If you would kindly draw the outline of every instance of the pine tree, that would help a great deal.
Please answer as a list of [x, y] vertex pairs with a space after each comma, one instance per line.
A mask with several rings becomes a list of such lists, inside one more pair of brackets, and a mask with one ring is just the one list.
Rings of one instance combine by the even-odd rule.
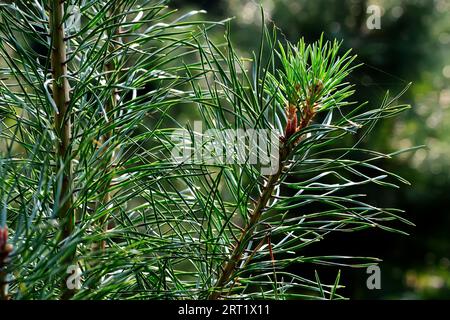
[[[340, 42], [321, 39], [314, 43], [284, 44], [276, 40], [276, 34], [263, 27], [260, 47], [250, 60], [241, 58], [232, 47], [229, 23], [199, 21], [195, 11], [180, 15], [167, 7], [166, 1], [151, 0], [83, 1], [37, 0], [32, 2], [0, 3], [0, 81], [1, 147], [0, 186], [2, 206], [0, 237], [1, 297], [17, 299], [191, 298], [195, 299], [250, 298], [286, 299], [304, 297], [339, 298], [339, 272], [334, 285], [321, 284], [318, 273], [313, 280], [287, 271], [288, 266], [300, 264], [352, 265], [365, 266], [376, 263], [377, 259], [330, 256], [306, 256], [301, 252], [305, 247], [324, 240], [334, 232], [349, 232], [374, 227], [393, 232], [402, 232], [388, 223], [393, 220], [409, 223], [393, 208], [379, 208], [364, 200], [357, 187], [370, 182], [383, 187], [395, 187], [395, 180], [406, 183], [402, 178], [377, 166], [377, 160], [394, 156], [346, 145], [345, 137], [358, 132], [362, 140], [380, 119], [394, 116], [408, 107], [386, 96], [378, 108], [349, 101], [355, 88], [346, 79], [355, 66], [351, 52], [340, 54]], [[184, 110], [198, 116], [204, 128], [215, 131], [213, 138], [182, 122], [178, 114]], [[219, 29], [227, 25], [224, 44], [209, 39], [209, 28]], [[179, 148], [192, 156], [179, 161], [172, 156]], [[255, 140], [256, 133], [268, 134], [264, 138]]]

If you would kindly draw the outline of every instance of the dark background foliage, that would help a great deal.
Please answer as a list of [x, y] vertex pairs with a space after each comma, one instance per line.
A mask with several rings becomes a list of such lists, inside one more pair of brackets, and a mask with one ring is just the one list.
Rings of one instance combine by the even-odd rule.
[[[323, 31], [326, 39], [343, 39], [343, 50], [353, 48], [363, 66], [356, 70], [350, 80], [358, 86], [355, 100], [379, 105], [387, 89], [396, 94], [410, 82], [414, 83], [400, 101], [413, 105], [411, 109], [397, 118], [384, 121], [377, 126], [373, 134], [363, 142], [366, 147], [385, 152], [417, 145], [426, 145], [423, 149], [401, 155], [381, 165], [388, 170], [398, 173], [411, 182], [412, 186], [405, 186], [398, 190], [366, 187], [361, 191], [370, 195], [372, 203], [384, 206], [401, 208], [406, 211], [406, 216], [417, 225], [406, 229], [410, 237], [373, 230], [352, 234], [336, 235], [308, 249], [317, 254], [365, 255], [381, 258], [382, 290], [368, 290], [366, 286], [366, 269], [343, 269], [341, 278], [346, 287], [342, 293], [351, 298], [450, 298], [450, 238], [449, 233], [450, 179], [448, 165], [450, 158], [449, 134], [450, 80], [450, 0], [382, 0], [376, 1], [352, 0], [265, 0], [262, 4], [266, 12], [266, 22], [275, 24], [280, 30], [281, 37], [294, 42], [303, 37], [309, 42], [318, 39]], [[246, 56], [258, 47], [261, 20], [257, 2], [244, 0], [174, 0], [171, 6], [181, 9], [207, 9], [206, 18], [216, 20], [234, 16], [232, 37], [239, 51]], [[376, 3], [382, 9], [381, 30], [368, 30], [366, 23], [368, 16], [367, 7]], [[336, 274], [336, 269], [327, 267], [319, 271], [324, 280], [332, 282]], [[313, 275], [314, 270], [290, 270]]]

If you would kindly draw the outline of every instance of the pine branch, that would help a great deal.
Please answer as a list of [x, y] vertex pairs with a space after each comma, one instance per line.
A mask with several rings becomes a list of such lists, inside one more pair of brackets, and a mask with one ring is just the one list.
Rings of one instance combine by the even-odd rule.
[[[120, 99], [119, 92], [117, 88], [117, 83], [119, 79], [117, 67], [114, 58], [114, 54], [119, 48], [122, 38], [121, 39], [122, 28], [119, 21], [124, 18], [121, 15], [121, 5], [115, 6], [114, 3], [110, 9], [110, 15], [115, 26], [110, 36], [108, 49], [109, 59], [105, 64], [104, 68], [108, 82], [111, 87], [111, 94], [106, 103], [105, 110], [108, 117], [108, 124], [114, 121], [115, 110], [117, 107]], [[95, 210], [101, 204], [105, 206], [111, 201], [111, 193], [109, 191], [113, 177], [110, 173], [116, 157], [116, 149], [109, 153], [107, 149], [103, 154], [107, 157], [104, 159], [105, 171], [105, 175], [109, 176], [99, 193], [102, 198], [96, 203]], [[113, 137], [113, 129], [109, 130], [100, 139], [101, 144], [108, 143], [110, 148], [113, 148], [113, 142], [109, 140]], [[106, 232], [108, 229], [108, 215], [104, 215], [99, 222], [102, 229]], [[103, 239], [97, 247], [103, 252], [106, 248], [106, 241]]]
[[[67, 67], [67, 60], [64, 25], [64, 3], [60, 0], [50, 0], [50, 7], [49, 22], [51, 41], [51, 66], [53, 78], [53, 99], [57, 109], [55, 116], [55, 128], [58, 139], [56, 147], [57, 163], [57, 173], [61, 175], [61, 184], [59, 192], [58, 205], [58, 214], [60, 221], [61, 228], [60, 241], [69, 238], [73, 233], [75, 222], [75, 212], [73, 208], [73, 187], [71, 157], [71, 114], [69, 109], [70, 97], [70, 88], [68, 80]], [[72, 252], [64, 256], [63, 265], [70, 265], [74, 259], [76, 249], [70, 249]], [[67, 289], [64, 281], [62, 298], [69, 298], [73, 295], [72, 291]]]
[[[388, 178], [404, 181], [396, 175], [378, 167], [376, 162], [394, 155], [363, 150], [340, 139], [359, 130], [362, 137], [368, 134], [376, 121], [399, 114], [406, 106], [394, 106], [387, 96], [379, 109], [353, 105], [346, 100], [353, 92], [352, 85], [344, 82], [352, 67], [353, 57], [348, 54], [340, 55], [337, 43], [291, 44], [277, 51], [275, 34], [262, 36], [260, 53], [254, 55], [251, 71], [247, 60], [240, 58], [228, 38], [227, 46], [217, 45], [208, 40], [207, 31], [194, 27], [205, 23], [190, 19], [200, 12], [195, 11], [179, 16], [164, 8], [165, 1], [144, 1], [128, 0], [62, 3], [58, 1], [38, 0], [30, 4], [0, 5], [0, 57], [5, 63], [1, 71], [0, 100], [2, 118], [0, 179], [1, 211], [9, 228], [15, 253], [1, 260], [0, 283], [14, 299], [125, 299], [236, 298], [314, 298], [318, 295], [340, 298], [333, 287], [288, 271], [287, 266], [298, 263], [360, 266], [375, 261], [365, 257], [354, 260], [347, 257], [308, 255], [299, 252], [307, 245], [322, 241], [328, 233], [376, 227], [400, 233], [387, 223], [393, 220], [404, 221], [395, 209], [374, 207], [356, 192], [361, 184], [394, 185]], [[192, 163], [174, 163], [172, 155], [175, 143], [172, 133], [183, 126], [177, 109], [195, 105], [207, 129], [285, 131], [280, 142], [278, 172], [266, 178], [251, 161], [213, 164], [205, 160]], [[67, 278], [67, 265], [74, 264], [75, 258], [83, 271], [80, 288], [76, 292], [60, 286], [61, 279]], [[114, 215], [114, 228], [105, 232], [106, 224], [112, 217], [111, 211]], [[273, 141], [266, 140], [260, 150], [267, 150]], [[255, 186], [264, 179], [265, 185], [256, 191]], [[243, 226], [238, 225], [236, 218], [246, 222]], [[51, 69], [53, 80], [45, 78]], [[0, 244], [0, 256], [7, 251]], [[53, 220], [52, 213], [58, 216], [59, 224]], [[50, 28], [45, 20], [50, 13]], [[207, 147], [205, 139], [199, 148]], [[226, 244], [231, 252], [222, 250]]]
[[234, 249], [229, 258], [222, 269], [220, 276], [215, 285], [213, 291], [208, 298], [210, 300], [215, 300], [220, 297], [224, 287], [228, 284], [232, 275], [236, 269], [237, 265], [240, 261], [247, 243], [250, 241], [263, 213], [270, 207], [269, 203], [275, 188], [280, 182], [280, 178], [283, 172], [286, 168], [286, 163], [289, 159], [292, 150], [299, 141], [301, 137], [296, 137], [293, 141], [291, 138], [298, 132], [305, 129], [309, 124], [315, 115], [315, 110], [311, 106], [310, 102], [311, 98], [307, 97], [305, 109], [299, 125], [297, 125], [297, 108], [291, 104], [285, 109], [288, 117], [284, 136], [280, 138], [283, 143], [279, 151], [278, 164], [278, 169], [276, 173], [270, 176], [266, 184], [263, 188], [259, 197], [256, 202], [254, 210], [250, 214], [250, 218], [248, 222], [234, 246]]

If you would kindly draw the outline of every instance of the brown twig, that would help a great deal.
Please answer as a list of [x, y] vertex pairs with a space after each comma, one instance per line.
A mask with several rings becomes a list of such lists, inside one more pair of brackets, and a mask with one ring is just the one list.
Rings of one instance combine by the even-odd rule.
[[[55, 129], [58, 138], [56, 148], [57, 161], [58, 163], [57, 170], [62, 173], [62, 182], [58, 202], [59, 200], [58, 216], [59, 216], [61, 228], [60, 241], [70, 237], [73, 232], [75, 223], [75, 213], [73, 207], [73, 189], [71, 157], [71, 114], [69, 110], [70, 94], [70, 88], [67, 76], [67, 62], [65, 35], [63, 18], [64, 14], [64, 4], [59, 0], [50, 0], [50, 7], [49, 22], [52, 48], [51, 49], [51, 68], [53, 79], [53, 83], [52, 92], [57, 111], [55, 115]], [[72, 263], [76, 250], [65, 256], [63, 263], [68, 265]], [[72, 291], [67, 289], [64, 280], [63, 298], [69, 298], [73, 295]]]
[[295, 141], [290, 141], [290, 138], [297, 132], [307, 127], [315, 115], [315, 108], [310, 107], [309, 99], [307, 101], [301, 117], [300, 123], [297, 127], [297, 108], [291, 104], [286, 107], [287, 117], [287, 122], [284, 136], [280, 138], [282, 144], [279, 153], [279, 163], [277, 172], [269, 178], [266, 184], [263, 188], [248, 222], [242, 232], [229, 258], [223, 267], [220, 275], [212, 291], [208, 297], [209, 300], [217, 300], [221, 295], [223, 289], [230, 280], [243, 254], [245, 245], [252, 236], [257, 225], [262, 215], [267, 209], [269, 200], [271, 199], [274, 189], [278, 185], [286, 163], [293, 148], [298, 142], [300, 138]]

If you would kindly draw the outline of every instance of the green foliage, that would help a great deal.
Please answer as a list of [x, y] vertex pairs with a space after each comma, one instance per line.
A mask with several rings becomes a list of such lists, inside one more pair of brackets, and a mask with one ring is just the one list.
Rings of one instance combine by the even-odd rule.
[[[355, 66], [349, 67], [357, 56], [351, 56], [349, 51], [342, 56], [338, 56], [341, 45], [335, 39], [334, 43], [327, 42], [323, 44], [323, 36], [320, 41], [307, 46], [302, 38], [296, 46], [289, 44], [285, 51], [281, 43], [279, 57], [282, 67], [279, 73], [279, 81], [272, 77], [273, 83], [271, 93], [276, 95], [279, 103], [284, 104], [288, 102], [294, 105], [298, 106], [308, 98], [306, 97], [311, 97], [311, 104], [319, 103], [320, 107], [317, 111], [324, 111], [331, 107], [338, 108], [345, 105], [345, 100], [353, 93], [350, 86], [343, 82]], [[279, 92], [283, 94], [277, 94]]]
[[[322, 40], [309, 46], [303, 42], [276, 50], [276, 33], [263, 28], [259, 50], [251, 60], [240, 58], [233, 47], [228, 26], [225, 44], [218, 44], [208, 38], [208, 28], [222, 25], [193, 20], [199, 12], [191, 12], [178, 18], [166, 8], [165, 1], [64, 1], [61, 17], [55, 13], [58, 1], [35, 1], [32, 5], [0, 4], [0, 49], [2, 62], [0, 95], [1, 143], [0, 185], [3, 221], [8, 226], [14, 250], [5, 266], [10, 283], [9, 294], [15, 299], [194, 298], [327, 298], [343, 298], [338, 292], [341, 280], [339, 272], [333, 285], [321, 283], [318, 274], [312, 279], [290, 272], [288, 266], [305, 264], [363, 267], [376, 262], [374, 258], [302, 254], [305, 247], [323, 240], [332, 232], [350, 232], [374, 227], [395, 232], [402, 232], [388, 223], [395, 220], [409, 224], [394, 208], [379, 208], [366, 201], [357, 189], [366, 183], [392, 188], [406, 180], [377, 166], [377, 160], [394, 156], [341, 144], [345, 136], [358, 132], [362, 140], [380, 119], [394, 116], [407, 108], [386, 96], [380, 107], [355, 106], [346, 101], [353, 91], [345, 79], [353, 68], [353, 58], [349, 53], [338, 56], [339, 44]], [[302, 107], [306, 102], [313, 110], [307, 120], [299, 123], [295, 137], [287, 141], [280, 139], [279, 169], [269, 177], [262, 174], [261, 167], [245, 159], [244, 163], [176, 163], [171, 157], [173, 131], [183, 128], [174, 114], [181, 108], [196, 108], [206, 129], [266, 129], [282, 137], [288, 121], [285, 108], [287, 102], [296, 104], [304, 120]], [[82, 286], [78, 291], [67, 287], [68, 269], [72, 264], [82, 269]], [[63, 43], [58, 44], [55, 26], [64, 25]], [[68, 101], [60, 100], [57, 93], [68, 88]], [[80, 28], [74, 19], [73, 12], [81, 13]], [[186, 126], [191, 136], [203, 135]], [[264, 147], [274, 147], [270, 139]], [[230, 149], [229, 142], [221, 147]]]
[[[217, 177], [213, 184], [219, 186], [222, 179], [223, 188], [208, 195], [208, 202], [219, 201], [213, 208], [221, 211], [217, 229], [213, 234], [217, 234], [215, 242], [220, 244], [220, 251], [214, 250], [217, 259], [209, 269], [214, 271], [211, 278], [230, 260], [229, 248], [233, 248], [236, 255], [230, 258], [240, 258], [228, 280], [227, 296], [231, 298], [280, 298], [311, 297], [321, 290], [317, 283], [285, 271], [291, 264], [312, 263], [331, 265], [348, 265], [365, 266], [371, 263], [371, 259], [353, 260], [348, 257], [321, 256], [307, 257], [301, 255], [302, 249], [323, 239], [332, 232], [346, 232], [373, 227], [395, 232], [402, 232], [385, 224], [396, 219], [409, 223], [397, 215], [400, 210], [389, 208], [378, 208], [364, 201], [365, 196], [356, 192], [359, 186], [370, 183], [388, 187], [396, 187], [395, 183], [386, 181], [390, 176], [402, 183], [408, 183], [401, 178], [376, 166], [378, 160], [393, 156], [359, 148], [358, 143], [348, 148], [339, 145], [345, 136], [359, 131], [362, 140], [369, 133], [378, 120], [394, 116], [409, 107], [404, 105], [397, 106], [387, 95], [380, 107], [366, 110], [364, 104], [345, 111], [342, 107], [348, 105], [344, 100], [349, 94], [349, 84], [339, 89], [339, 84], [352, 69], [350, 65], [352, 58], [347, 55], [333, 58], [339, 47], [338, 43], [318, 43], [310, 46], [300, 45], [291, 50], [276, 52], [269, 46], [269, 57], [263, 60], [264, 42], [274, 45], [275, 39], [265, 30], [266, 39], [261, 42], [260, 54], [254, 57], [250, 73], [245, 69], [245, 59], [240, 59], [234, 50], [229, 38], [224, 51], [210, 41], [205, 50], [201, 75], [210, 91], [209, 96], [197, 89], [202, 120], [213, 127], [224, 128], [242, 127], [248, 129], [263, 128], [273, 130], [281, 134], [286, 123], [286, 102], [311, 101], [323, 104], [318, 110], [326, 113], [322, 120], [300, 130], [294, 139], [302, 138], [300, 142], [294, 145], [274, 186], [274, 196], [264, 204], [259, 221], [252, 221], [259, 204], [272, 180], [262, 176], [257, 167], [250, 165], [241, 165], [235, 168], [222, 167], [216, 171]], [[317, 95], [309, 89], [295, 88], [293, 84], [279, 85], [293, 79], [311, 86], [313, 80], [323, 83], [323, 90]], [[224, 207], [219, 191], [232, 195], [232, 202], [227, 203], [230, 208], [219, 209]], [[271, 74], [268, 70], [274, 70], [277, 56], [286, 70]], [[289, 65], [290, 61], [304, 66], [295, 76], [296, 69]], [[235, 225], [234, 221], [244, 221], [245, 230]], [[297, 94], [286, 88], [299, 89]], [[321, 286], [330, 294], [330, 287]], [[233, 117], [222, 116], [225, 111]], [[266, 241], [268, 237], [272, 239], [271, 244]], [[273, 262], [270, 250], [276, 258]]]

